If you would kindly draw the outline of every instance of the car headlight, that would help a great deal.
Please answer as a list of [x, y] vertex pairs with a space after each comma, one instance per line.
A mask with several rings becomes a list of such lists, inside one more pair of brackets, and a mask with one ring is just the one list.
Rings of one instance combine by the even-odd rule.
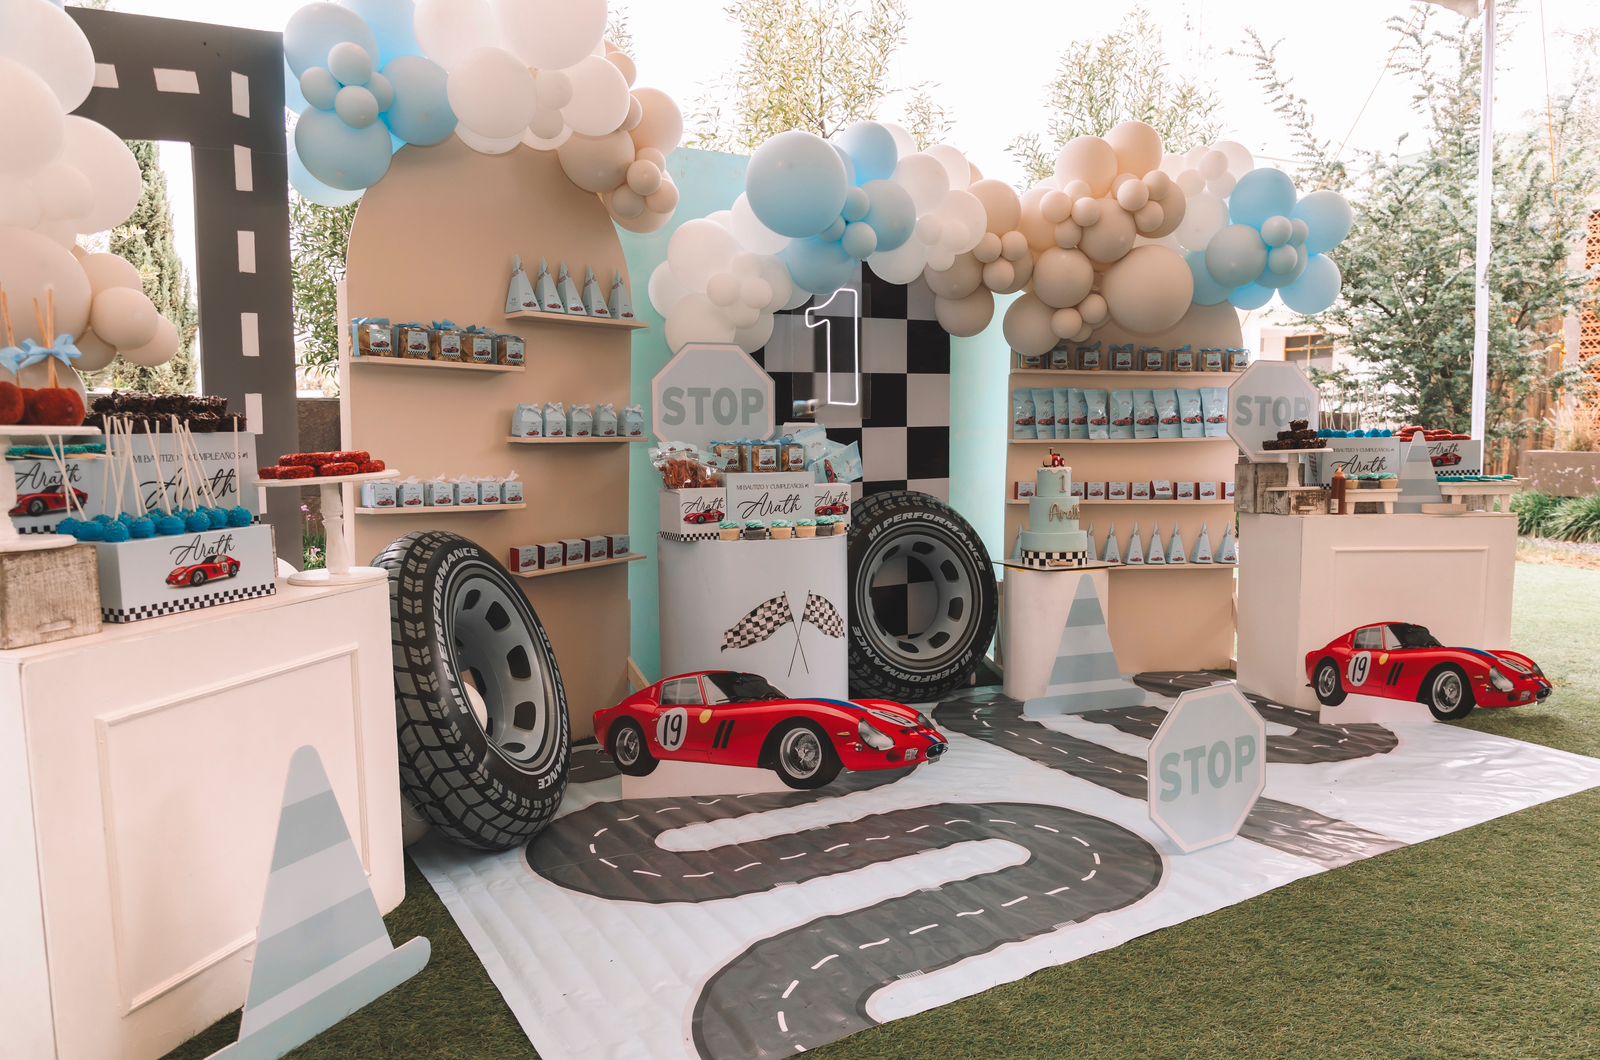
[[1514, 687], [1512, 683], [1499, 669], [1490, 667], [1489, 672], [1489, 678], [1492, 685], [1498, 690], [1502, 692], [1510, 692]]
[[863, 718], [858, 724], [858, 733], [862, 742], [875, 750], [886, 751], [894, 747], [894, 741]]

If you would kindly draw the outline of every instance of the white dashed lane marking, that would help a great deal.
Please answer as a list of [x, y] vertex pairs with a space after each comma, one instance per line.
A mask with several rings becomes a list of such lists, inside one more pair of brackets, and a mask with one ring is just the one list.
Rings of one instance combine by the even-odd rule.
[[595, 839], [609, 830], [607, 827], [602, 827], [593, 834]]
[[1007, 908], [1027, 900], [1029, 896], [1023, 895], [1002, 904], [1002, 908]]
[[807, 856], [807, 852], [800, 852], [795, 854], [780, 857], [778, 860], [782, 861], [791, 860]]
[[746, 864], [732, 870], [736, 873], [744, 871], [747, 869], [760, 866], [762, 863], [758, 861]]
[[780, 998], [786, 1000], [792, 993], [799, 984], [799, 980], [793, 980], [784, 991]]
[[963, 912], [958, 912], [957, 916], [959, 917], [974, 916], [983, 914], [986, 910], [980, 909], [976, 910]]
[[685, 874], [680, 878], [687, 879], [699, 879], [709, 877], [715, 874], [712, 872], [704, 872], [706, 873], [690, 874]]
[[1098, 870], [1091, 870], [1088, 875], [1082, 877], [1081, 882], [1086, 882], [1092, 879], [1096, 874]]
[[614, 869], [618, 868], [619, 866], [605, 858], [598, 859], [604, 864]]
[[815, 971], [819, 969], [830, 961], [838, 957], [838, 953], [832, 953], [818, 961], [817, 963], [811, 966], [811, 970]]
[[824, 849], [824, 852], [830, 852], [847, 847], [850, 845], [847, 841]]
[[876, 941], [858, 945], [858, 950], [863, 950], [888, 943], [890, 941], [887, 937]]
[[1046, 896], [1053, 896], [1064, 891], [1070, 890], [1070, 886], [1063, 886], [1047, 892], [1046, 891]]
[[788, 1033], [788, 1029], [784, 1012], [780, 1010], [777, 1014], [777, 1021], [779, 1029], [781, 1033]]
[[908, 932], [908, 935], [915, 935], [920, 933], [941, 926], [936, 923], [934, 924], [929, 924], [913, 929]]

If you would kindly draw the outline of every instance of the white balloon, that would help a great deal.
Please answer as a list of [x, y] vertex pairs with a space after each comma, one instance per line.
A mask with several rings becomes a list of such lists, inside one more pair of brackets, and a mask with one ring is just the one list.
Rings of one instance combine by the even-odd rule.
[[1228, 171], [1228, 157], [1220, 151], [1209, 150], [1201, 156], [1196, 167], [1208, 182], [1225, 175]]
[[724, 308], [723, 313], [737, 329], [755, 325], [764, 313], [759, 309], [736, 301], [731, 305]]
[[32, 230], [44, 220], [38, 196], [29, 179], [19, 174], [0, 173], [0, 226], [10, 226]]
[[720, 210], [710, 213], [705, 219], [713, 222], [717, 224], [721, 227], [731, 232], [732, 230], [732, 210]]
[[39, 210], [44, 220], [67, 221], [88, 215], [93, 206], [94, 198], [91, 183], [86, 175], [71, 165], [57, 161], [47, 164], [32, 177], [31, 184]]
[[58, 155], [62, 148], [64, 132], [63, 123], [64, 115], [59, 101], [48, 83], [27, 67], [9, 58], [0, 58], [0, 99], [5, 103], [0, 108], [0, 173], [29, 174]]
[[952, 145], [940, 143], [929, 148], [924, 153], [940, 162], [945, 169], [949, 179], [950, 190], [964, 190], [971, 185], [971, 166], [965, 155]]
[[689, 342], [727, 343], [734, 340], [735, 326], [703, 293], [690, 293], [681, 298], [666, 315], [666, 338], [669, 349], [675, 353]]
[[607, 13], [606, 0], [493, 0], [493, 9], [507, 47], [528, 66], [544, 69], [560, 69], [574, 65], [600, 48], [603, 62], [603, 43]]
[[771, 312], [761, 313], [755, 323], [747, 327], [740, 327], [735, 330], [734, 341], [745, 353], [753, 353], [765, 346], [770, 340], [775, 324], [775, 319]]
[[601, 57], [587, 56], [565, 71], [571, 81], [572, 99], [560, 110], [568, 125], [581, 135], [599, 136], [617, 130], [627, 117], [632, 100], [626, 80], [616, 66]]
[[739, 299], [741, 303], [757, 310], [764, 310], [771, 303], [774, 292], [771, 284], [758, 275], [744, 277], [740, 280]]
[[919, 240], [913, 239], [891, 251], [875, 253], [867, 259], [867, 263], [875, 274], [886, 281], [898, 284], [911, 284], [922, 274], [929, 262], [928, 246]]
[[898, 156], [902, 158], [917, 153], [918, 148], [914, 139], [908, 130], [897, 124], [886, 122], [880, 122], [890, 133], [894, 139], [898, 150]]
[[46, 340], [36, 324], [32, 306], [36, 299], [43, 315], [52, 292], [55, 300], [56, 334], [75, 335], [87, 328], [92, 298], [90, 283], [78, 258], [46, 233], [15, 228], [0, 228], [0, 278], [9, 301], [15, 334], [14, 341], [20, 344], [24, 339]]
[[426, 55], [451, 73], [477, 49], [493, 44], [501, 38], [487, 0], [416, 0], [413, 21], [415, 34]]
[[1228, 206], [1219, 198], [1207, 192], [1201, 192], [1187, 196], [1184, 217], [1172, 233], [1184, 248], [1190, 250], [1204, 250], [1211, 237], [1229, 222]]
[[740, 248], [731, 232], [709, 219], [694, 219], [684, 223], [673, 234], [668, 245], [668, 261], [675, 275], [688, 291], [703, 290], [713, 274], [725, 270]]
[[89, 281], [91, 290], [94, 294], [113, 288], [143, 289], [142, 278], [137, 268], [120, 256], [110, 253], [83, 254], [79, 261]]
[[1180, 171], [1174, 179], [1176, 184], [1185, 194], [1191, 196], [1205, 191], [1206, 180], [1197, 170], [1189, 168]]
[[951, 191], [949, 177], [943, 165], [934, 157], [919, 152], [900, 158], [892, 179], [903, 186], [911, 197], [919, 216], [937, 208]]
[[734, 203], [732, 210], [732, 229], [739, 243], [754, 253], [770, 255], [780, 253], [789, 243], [791, 239], [771, 231], [756, 216], [749, 204], [747, 196], [741, 193]]
[[956, 254], [965, 253], [974, 249], [987, 231], [987, 214], [983, 203], [968, 191], [959, 190], [950, 192], [943, 200], [938, 210], [949, 238], [944, 241], [947, 248]]
[[1215, 150], [1220, 151], [1228, 160], [1227, 171], [1236, 181], [1255, 168], [1254, 160], [1250, 152], [1240, 143], [1228, 140], [1224, 140], [1213, 145]]
[[1237, 182], [1233, 176], [1226, 172], [1215, 178], [1207, 179], [1206, 188], [1208, 192], [1222, 198], [1228, 198], [1233, 192]]
[[573, 94], [572, 80], [564, 70], [537, 70], [535, 74], [535, 89], [539, 104], [543, 108], [558, 110], [564, 107], [571, 101]]
[[943, 237], [944, 231], [944, 220], [936, 214], [931, 213], [923, 216], [918, 220], [916, 228], [916, 235], [923, 243], [931, 246], [939, 243]]
[[706, 284], [706, 294], [713, 303], [720, 307], [729, 307], [740, 299], [740, 282], [738, 277], [731, 272], [719, 272], [710, 276]]
[[124, 287], [111, 287], [94, 296], [90, 318], [90, 328], [105, 341], [121, 350], [134, 349], [145, 346], [155, 338], [160, 316], [151, 300], [140, 290]]
[[666, 317], [671, 309], [682, 297], [691, 292], [676, 278], [669, 263], [663, 262], [651, 272], [647, 287], [647, 292], [651, 303], [659, 314]]
[[484, 136], [463, 125], [458, 125], [454, 133], [468, 146], [480, 153], [488, 155], [500, 155], [510, 152], [523, 142], [523, 136], [514, 136], [503, 138]]
[[521, 137], [521, 142], [533, 149], [544, 151], [557, 150], [567, 142], [573, 135], [573, 131], [563, 123], [557, 135], [547, 137], [540, 135], [538, 130], [531, 128], [523, 133]]
[[112, 228], [124, 222], [132, 213], [143, 195], [143, 179], [136, 159], [123, 141], [106, 127], [82, 117], [70, 116], [65, 119], [65, 134], [60, 161], [78, 170], [88, 178], [93, 189], [94, 206], [87, 214], [74, 219], [72, 223], [79, 233], [92, 234]]
[[548, 110], [541, 105], [536, 108], [534, 116], [530, 122], [528, 131], [535, 137], [544, 140], [554, 139], [561, 136], [564, 129], [569, 136], [571, 132], [560, 110]]
[[175, 326], [164, 317], [158, 314], [156, 318], [156, 327], [154, 335], [150, 341], [142, 346], [130, 349], [126, 348], [118, 348], [122, 358], [132, 364], [147, 367], [155, 367], [170, 361], [177, 353], [181, 343]]
[[[95, 61], [89, 41], [74, 20], [56, 3], [33, 0], [0, 0], [0, 58], [10, 58], [30, 69], [46, 83], [56, 98], [61, 113], [72, 112], [85, 100], [94, 85]], [[9, 107], [14, 102], [0, 93]]]
[[512, 137], [520, 137], [531, 121], [537, 108], [532, 73], [518, 58], [501, 48], [483, 47], [469, 53], [458, 67], [451, 72], [446, 85], [449, 102], [461, 124], [483, 139], [499, 141]]
[[771, 256], [759, 256], [759, 277], [770, 286], [771, 294], [765, 308], [769, 311], [785, 308], [794, 293], [794, 285], [787, 269], [781, 261]]

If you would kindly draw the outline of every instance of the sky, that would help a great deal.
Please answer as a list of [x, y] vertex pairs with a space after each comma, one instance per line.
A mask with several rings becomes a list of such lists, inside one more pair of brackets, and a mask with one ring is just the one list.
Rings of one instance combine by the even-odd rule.
[[[1392, 149], [1405, 134], [1421, 130], [1404, 82], [1384, 69], [1395, 39], [1384, 23], [1394, 14], [1410, 20], [1421, 5], [1412, 0], [1147, 0], [1145, 5], [1162, 25], [1173, 67], [1215, 83], [1225, 135], [1242, 143], [1263, 161], [1289, 157], [1288, 135], [1251, 80], [1248, 61], [1229, 52], [1245, 47], [1247, 28], [1279, 46], [1280, 67], [1310, 104], [1321, 137], [1346, 144], [1345, 152]], [[1044, 91], [1062, 51], [1073, 41], [1095, 39], [1115, 29], [1131, 3], [1064, 4], [1059, 0], [906, 0], [911, 20], [892, 73], [897, 84], [926, 83], [953, 121], [947, 140], [964, 150], [986, 175], [1020, 182], [1020, 170], [1005, 149], [1012, 137], [1045, 128]], [[625, 13], [634, 42], [640, 84], [663, 88], [688, 112], [738, 62], [740, 34], [724, 15], [725, 0], [612, 0]], [[1497, 61], [1496, 123], [1504, 128], [1525, 124], [1545, 106], [1547, 66], [1552, 90], [1562, 92], [1575, 61], [1571, 33], [1600, 26], [1600, 5], [1591, 0], [1522, 0], [1516, 13], [1503, 17]], [[297, 0], [112, 0], [118, 11], [277, 30], [302, 3]], [[180, 232], [191, 226], [187, 173], [173, 172], [175, 211]], [[1434, 25], [1454, 25], [1459, 15], [1428, 5]], [[892, 121], [901, 117], [902, 99], [894, 99], [879, 117]], [[169, 153], [182, 169], [184, 153]]]

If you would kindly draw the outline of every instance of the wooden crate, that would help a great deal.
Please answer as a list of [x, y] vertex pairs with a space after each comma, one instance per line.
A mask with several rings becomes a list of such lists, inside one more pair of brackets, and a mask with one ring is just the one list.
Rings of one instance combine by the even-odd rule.
[[0, 553], [0, 650], [10, 650], [97, 633], [101, 627], [100, 600], [95, 550], [89, 545], [77, 544], [63, 548], [35, 551]]

